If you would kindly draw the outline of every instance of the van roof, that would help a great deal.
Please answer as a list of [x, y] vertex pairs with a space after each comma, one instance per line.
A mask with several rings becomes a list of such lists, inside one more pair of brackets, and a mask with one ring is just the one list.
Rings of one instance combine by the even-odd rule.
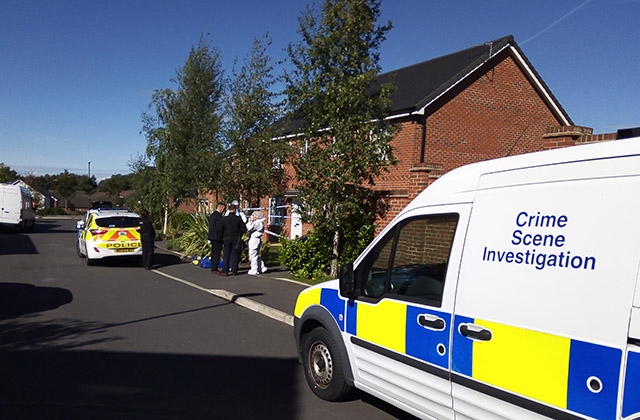
[[479, 180], [482, 175], [518, 169], [549, 166], [565, 163], [625, 156], [640, 155], [640, 137], [581, 145], [559, 149], [537, 152], [489, 160], [460, 167], [446, 173], [422, 192], [407, 206], [407, 210], [428, 205], [436, 205], [471, 202]]

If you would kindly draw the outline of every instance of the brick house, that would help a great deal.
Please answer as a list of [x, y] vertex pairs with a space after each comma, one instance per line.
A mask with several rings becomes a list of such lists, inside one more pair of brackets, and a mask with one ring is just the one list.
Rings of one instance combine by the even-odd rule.
[[[378, 179], [375, 188], [388, 198], [389, 210], [386, 217], [377, 224], [378, 232], [404, 207], [433, 181], [446, 172], [463, 165], [484, 160], [546, 149], [554, 146], [566, 127], [574, 127], [573, 122], [512, 37], [508, 36], [380, 75], [381, 83], [393, 79], [398, 88], [392, 95], [392, 108], [388, 121], [401, 126], [392, 144], [399, 164], [391, 167], [389, 172]], [[300, 225], [295, 214], [295, 191], [289, 190], [280, 197], [270, 200], [270, 214], [279, 213], [281, 217], [271, 218], [270, 229], [289, 237], [301, 235], [307, 230]]]

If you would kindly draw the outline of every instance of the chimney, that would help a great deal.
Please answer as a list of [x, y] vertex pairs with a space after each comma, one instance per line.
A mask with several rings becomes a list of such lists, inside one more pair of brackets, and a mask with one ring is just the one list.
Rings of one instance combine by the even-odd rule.
[[593, 128], [571, 125], [569, 126], [561, 126], [549, 127], [543, 136], [544, 141], [543, 144], [543, 150], [562, 148], [575, 145], [578, 143], [590, 142], [593, 135]]

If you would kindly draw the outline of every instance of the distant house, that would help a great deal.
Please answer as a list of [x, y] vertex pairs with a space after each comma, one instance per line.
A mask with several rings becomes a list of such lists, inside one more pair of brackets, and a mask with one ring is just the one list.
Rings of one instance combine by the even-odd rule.
[[57, 207], [58, 205], [58, 199], [52, 193], [45, 189], [40, 187], [33, 187], [22, 180], [16, 180], [13, 184], [19, 185], [27, 188], [31, 193], [33, 202], [36, 206], [39, 209]]
[[[68, 205], [68, 209], [72, 211], [85, 212], [92, 207], [92, 203], [97, 202], [111, 202], [113, 206], [122, 206], [130, 194], [130, 191], [121, 191], [118, 198], [115, 201], [107, 192], [97, 192], [90, 194], [90, 195], [83, 191], [77, 191], [69, 197], [67, 205]], [[60, 202], [65, 203], [65, 199], [63, 197], [59, 197]]]

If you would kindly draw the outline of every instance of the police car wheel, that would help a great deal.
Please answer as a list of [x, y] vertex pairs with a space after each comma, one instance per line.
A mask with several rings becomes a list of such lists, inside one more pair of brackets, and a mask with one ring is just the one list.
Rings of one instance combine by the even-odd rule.
[[86, 248], [85, 249], [85, 258], [86, 264], [87, 266], [91, 266], [94, 265], [95, 261], [89, 258], [89, 254]]
[[317, 327], [303, 337], [303, 359], [305, 376], [312, 391], [320, 398], [329, 401], [337, 401], [342, 400], [350, 394], [351, 388], [344, 379], [343, 366], [338, 353], [338, 349], [333, 337], [323, 327]]
[[81, 251], [80, 241], [76, 241], [76, 248], [78, 257], [83, 258], [84, 258], [84, 256]]

